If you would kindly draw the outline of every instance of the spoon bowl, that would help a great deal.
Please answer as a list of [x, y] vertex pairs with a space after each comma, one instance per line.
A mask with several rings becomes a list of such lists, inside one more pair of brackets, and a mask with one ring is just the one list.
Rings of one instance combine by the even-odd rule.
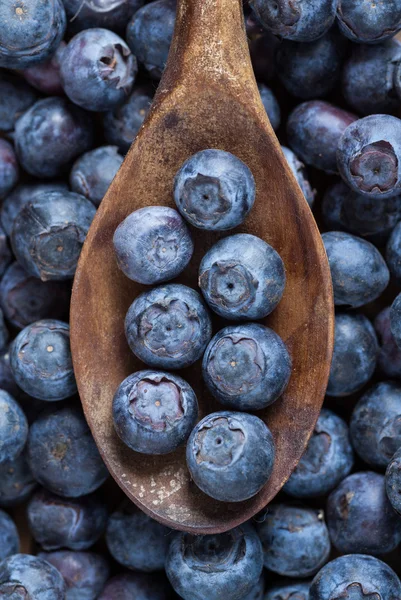
[[[121, 168], [110, 187], [95, 218], [83, 248], [74, 283], [71, 311], [71, 338], [74, 367], [83, 408], [100, 451], [112, 475], [128, 497], [153, 518], [171, 527], [195, 533], [223, 532], [249, 519], [273, 499], [290, 475], [303, 453], [318, 417], [328, 380], [332, 350], [334, 317], [330, 271], [321, 238], [311, 212], [287, 164], [264, 110], [253, 74], [244, 27], [241, 0], [178, 0], [175, 33], [167, 65], [150, 112]], [[271, 479], [257, 495], [244, 502], [227, 504], [210, 499], [192, 483], [186, 465], [184, 448], [165, 456], [151, 456], [135, 453], [123, 444], [113, 428], [111, 401], [122, 379], [145, 366], [130, 352], [124, 333], [124, 318], [131, 303], [146, 287], [128, 280], [117, 267], [112, 241], [115, 228], [132, 211], [147, 205], [174, 205], [172, 193], [174, 175], [189, 156], [205, 148], [217, 148], [231, 152], [247, 164], [256, 178], [256, 203], [242, 227], [222, 234], [192, 229], [196, 249], [189, 266], [176, 281], [196, 288], [198, 266], [205, 252], [223, 235], [245, 232], [261, 237], [279, 252], [286, 266], [287, 282], [283, 298], [278, 307], [264, 322], [275, 330], [285, 341], [292, 356], [293, 370], [288, 389], [274, 405], [258, 413], [272, 431], [276, 445], [276, 461]], [[209, 395], [202, 380], [200, 363], [179, 372], [193, 387], [199, 400], [201, 416], [221, 408]], [[216, 318], [214, 332], [223, 325]]]

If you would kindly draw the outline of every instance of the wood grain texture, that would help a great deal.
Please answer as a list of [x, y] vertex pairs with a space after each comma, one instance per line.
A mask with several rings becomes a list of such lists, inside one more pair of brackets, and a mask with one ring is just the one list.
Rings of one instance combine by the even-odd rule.
[[[151, 111], [100, 207], [83, 249], [74, 284], [71, 313], [71, 335], [74, 366], [83, 407], [97, 444], [111, 473], [126, 494], [144, 511], [167, 525], [196, 533], [219, 532], [229, 529], [250, 518], [274, 498], [300, 459], [318, 417], [327, 384], [333, 341], [333, 305], [330, 273], [321, 238], [310, 210], [286, 163], [260, 100], [249, 56], [240, 0], [179, 0], [175, 34], [167, 66]], [[250, 167], [256, 179], [257, 195], [255, 205], [243, 227], [236, 230], [256, 234], [275, 247], [283, 258], [287, 273], [287, 284], [282, 303], [265, 322], [278, 332], [288, 345], [293, 361], [293, 372], [287, 392], [274, 405], [259, 414], [272, 430], [277, 448], [277, 458], [271, 480], [256, 497], [238, 504], [224, 504], [208, 498], [191, 482], [186, 468], [184, 448], [165, 457], [151, 457], [135, 453], [124, 446], [115, 433], [112, 421], [112, 398], [123, 378], [144, 366], [130, 352], [124, 336], [124, 318], [131, 301], [146, 288], [128, 280], [117, 268], [112, 246], [112, 237], [116, 227], [130, 212], [146, 205], [174, 205], [172, 196], [173, 176], [189, 155], [206, 148], [219, 148], [234, 153]], [[201, 258], [219, 236], [193, 230], [195, 249], [193, 260], [178, 281], [196, 287], [198, 266]], [[200, 364], [179, 372], [195, 388], [203, 414], [219, 408], [209, 396], [201, 379]]]

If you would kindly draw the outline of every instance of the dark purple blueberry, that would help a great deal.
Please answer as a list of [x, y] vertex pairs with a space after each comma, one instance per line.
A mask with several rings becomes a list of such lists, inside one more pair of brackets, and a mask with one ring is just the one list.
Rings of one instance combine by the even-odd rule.
[[[398, 284], [401, 283], [401, 223], [398, 223], [393, 230], [388, 240], [385, 253], [387, 265]], [[398, 196], [395, 200], [399, 202], [400, 200]]]
[[380, 312], [377, 316], [374, 323], [377, 334], [381, 345], [378, 360], [378, 365], [381, 371], [386, 377], [401, 379], [401, 350], [397, 345], [391, 332], [390, 321], [390, 307], [387, 307]]
[[103, 122], [104, 134], [108, 143], [117, 145], [121, 153], [126, 154], [135, 138], [143, 122], [149, 111], [153, 96], [153, 90], [149, 87], [141, 86], [135, 88], [131, 95], [125, 101], [125, 102], [110, 112], [106, 112], [103, 116]]
[[399, 294], [394, 301], [391, 307], [390, 319], [391, 325], [391, 331], [394, 339], [399, 348], [401, 349], [401, 294]]
[[282, 504], [268, 506], [264, 520], [257, 525], [257, 530], [262, 543], [264, 554], [264, 566], [271, 571], [289, 577], [307, 577], [313, 575], [327, 562], [330, 552], [330, 543], [329, 534], [325, 523], [323, 511]]
[[99, 206], [118, 170], [123, 162], [123, 158], [118, 152], [118, 148], [114, 146], [103, 146], [84, 154], [74, 163], [70, 176], [70, 184], [72, 191], [84, 196], [96, 205], [94, 206]]
[[268, 590], [262, 600], [309, 600], [309, 592], [311, 581], [299, 581], [287, 580], [275, 584]]
[[89, 494], [99, 488], [108, 477], [108, 471], [103, 462], [82, 412], [73, 405], [43, 414], [31, 425], [28, 443], [28, 457], [30, 466], [35, 479], [51, 492], [62, 496], [75, 498]]
[[70, 346], [70, 330], [68, 324], [54, 319], [43, 319], [25, 327], [18, 335], [12, 343], [10, 354], [10, 363], [12, 372], [16, 382], [26, 393], [35, 398], [48, 401], [55, 401], [67, 398], [75, 394], [77, 389], [73, 370]]
[[13, 130], [17, 120], [37, 99], [35, 91], [19, 76], [15, 73], [0, 69], [0, 131], [8, 132]]
[[28, 434], [28, 423], [25, 414], [19, 405], [9, 393], [0, 389], [0, 464], [15, 460], [21, 453], [27, 440]]
[[337, 0], [313, 0], [306, 2], [303, 0], [251, 0], [250, 3], [254, 12], [264, 27], [276, 35], [283, 38], [303, 42], [309, 42], [320, 38], [333, 24], [336, 16]]
[[279, 128], [281, 121], [281, 113], [280, 106], [276, 98], [271, 89], [262, 83], [258, 83], [258, 87], [262, 102], [272, 127], [275, 131]]
[[202, 355], [212, 335], [212, 326], [209, 313], [200, 296], [196, 291], [186, 286], [178, 284], [167, 284], [143, 293], [136, 298], [128, 310], [125, 321], [125, 329], [127, 340], [132, 351], [138, 358], [151, 367], [165, 369], [177, 369], [186, 367], [197, 361]]
[[69, 29], [75, 32], [91, 28], [103, 27], [113, 31], [122, 32], [130, 18], [143, 4], [145, 0], [93, 0], [89, 2], [80, 0], [63, 0], [69, 24]]
[[211, 497], [224, 502], [239, 502], [251, 498], [260, 491], [270, 478], [274, 464], [275, 454], [275, 446], [271, 432], [262, 420], [251, 414], [236, 412], [223, 411], [210, 414], [198, 423], [192, 432], [187, 445], [187, 464], [193, 480], [200, 489]]
[[184, 218], [192, 225], [200, 229], [213, 230], [227, 230], [238, 226], [243, 222], [254, 204], [256, 192], [255, 181], [252, 173], [245, 163], [231, 153], [214, 149], [209, 149], [198, 152], [187, 159], [176, 174], [174, 182], [174, 197], [176, 205]]
[[23, 69], [35, 64], [46, 61], [56, 50], [63, 38], [66, 27], [66, 16], [62, 0], [49, 0], [45, 2], [41, 0], [30, 0], [28, 4], [23, 0], [3, 0], [0, 4], [0, 67], [12, 69]]
[[6, 461], [0, 465], [0, 506], [4, 508], [10, 508], [24, 503], [29, 497], [37, 485], [34, 479], [26, 459], [25, 452], [22, 452], [17, 458], [12, 461]]
[[[12, 255], [11, 250], [9, 246], [9, 241], [7, 236], [4, 230], [0, 224], [0, 278], [3, 276], [7, 268], [12, 260]], [[4, 206], [4, 201], [3, 204]]]
[[259, 580], [263, 566], [263, 555], [260, 541], [254, 529], [246, 523], [234, 529], [224, 533], [211, 535], [191, 535], [187, 533], [177, 532], [172, 539], [166, 562], [166, 573], [176, 593], [185, 600], [220, 600], [224, 598], [232, 600], [243, 600], [252, 590]]
[[236, 234], [222, 239], [213, 246], [202, 259], [199, 269], [199, 286], [209, 306], [218, 314], [224, 318], [234, 320], [255, 320], [263, 318], [272, 312], [280, 302], [285, 286], [286, 279], [284, 263], [274, 248], [256, 236], [249, 234]]
[[90, 552], [58, 551], [56, 552], [41, 552], [38, 556], [53, 566], [61, 573], [66, 585], [66, 593], [65, 600], [95, 600], [103, 588], [109, 576], [109, 564], [107, 559], [102, 555]]
[[228, 326], [218, 332], [212, 339], [206, 349], [202, 363], [203, 378], [212, 395], [224, 406], [234, 410], [254, 411], [267, 407], [278, 399], [287, 387], [291, 374], [291, 358], [286, 346], [280, 337], [271, 329], [260, 324], [251, 323], [242, 325]]
[[309, 600], [392, 600], [401, 597], [401, 583], [395, 572], [385, 563], [373, 557], [359, 554], [355, 554], [340, 557], [328, 563], [318, 574], [312, 582], [309, 594]]
[[313, 205], [316, 194], [316, 190], [313, 189], [308, 179], [304, 163], [301, 162], [292, 150], [284, 146], [281, 147], [281, 148], [288, 163], [290, 168], [295, 176], [296, 180], [302, 191], [309, 206]]
[[129, 22], [127, 27], [126, 36], [127, 42], [132, 51], [140, 63], [142, 63], [152, 78], [159, 79], [165, 67], [174, 29], [176, 9], [176, 4], [175, 0], [156, 0], [147, 4], [137, 11]]
[[17, 385], [11, 370], [10, 361], [10, 351], [11, 343], [2, 354], [0, 352], [0, 388], [6, 391], [16, 398], [20, 398], [23, 393], [21, 389]]
[[401, 515], [401, 446], [393, 456], [387, 468], [385, 478], [387, 496], [394, 510]]
[[109, 517], [106, 534], [106, 541], [108, 549], [115, 560], [125, 567], [137, 571], [149, 572], [160, 571], [164, 569], [167, 552], [171, 541], [171, 530], [149, 517], [127, 500]]
[[374, 385], [361, 397], [353, 412], [350, 424], [350, 430], [353, 446], [360, 457], [368, 464], [380, 468], [386, 468], [394, 453], [401, 447], [401, 386], [393, 382], [384, 382]]
[[348, 126], [339, 140], [337, 152], [337, 163], [340, 174], [344, 180], [354, 191], [373, 198], [386, 198], [399, 195], [401, 191], [401, 120], [390, 115], [371, 115], [358, 120]]
[[37, 177], [49, 178], [61, 175], [69, 168], [73, 160], [93, 146], [93, 126], [90, 115], [86, 114], [79, 108], [73, 105], [63, 98], [52, 97], [40, 100], [33, 105], [17, 122], [15, 130], [15, 140], [17, 155], [21, 165], [28, 173]]
[[113, 241], [118, 265], [125, 275], [134, 281], [144, 284], [156, 284], [173, 279], [181, 273], [187, 266], [192, 257], [194, 246], [190, 232], [180, 214], [175, 210], [166, 206], [149, 206], [137, 210], [127, 216], [117, 228], [114, 234]]
[[0, 509], [0, 561], [2, 561], [9, 556], [18, 553], [20, 545], [17, 527], [12, 519], [7, 513]]
[[137, 71], [137, 60], [123, 39], [108, 29], [95, 28], [82, 31], [73, 37], [62, 54], [60, 72], [62, 84], [65, 92], [72, 102], [87, 110], [94, 111], [109, 111], [123, 102], [132, 89]]
[[186, 442], [198, 418], [198, 404], [196, 396], [189, 384], [181, 377], [161, 371], [144, 370], [135, 373], [127, 377], [119, 386], [113, 400], [113, 421], [117, 433], [124, 443], [134, 451], [152, 455], [167, 454], [174, 451]]
[[62, 55], [66, 46], [66, 42], [62, 41], [54, 55], [50, 59], [43, 63], [37, 64], [23, 71], [22, 73], [26, 81], [35, 88], [46, 95], [55, 96], [63, 95], [64, 91], [62, 85], [60, 75], [60, 64]]
[[9, 333], [6, 325], [4, 319], [4, 314], [1, 308], [0, 311], [0, 353], [2, 353], [6, 351], [9, 339]]
[[338, 0], [337, 17], [338, 24], [342, 33], [354, 42], [365, 43], [377, 43], [392, 37], [401, 29], [401, 0], [386, 0], [383, 2], [376, 2], [368, 3], [358, 0]]
[[33, 495], [27, 507], [27, 515], [29, 528], [36, 542], [46, 551], [66, 548], [77, 551], [89, 549], [102, 535], [106, 528], [108, 513], [105, 505], [96, 494], [89, 495], [74, 499], [67, 499], [56, 495], [42, 488]]
[[66, 191], [55, 191], [38, 194], [20, 210], [14, 221], [11, 237], [11, 244], [17, 260], [27, 273], [44, 281], [61, 281], [70, 279], [74, 276], [81, 249], [96, 211], [94, 205], [81, 195]]
[[4, 198], [14, 188], [18, 181], [19, 175], [19, 168], [17, 159], [12, 145], [4, 139], [0, 138], [0, 198]]
[[337, 161], [337, 150], [340, 139], [344, 132], [350, 124], [357, 120], [356, 116], [327, 102], [318, 100], [305, 102], [299, 105], [290, 113], [287, 124], [288, 143], [291, 148], [304, 163], [329, 173], [334, 173], [338, 172]]
[[66, 587], [63, 578], [57, 569], [44, 560], [37, 557], [24, 554], [15, 554], [0, 562], [0, 598], [7, 600], [65, 600]]
[[348, 427], [345, 421], [328, 409], [323, 408], [321, 412], [305, 452], [283, 489], [289, 495], [300, 499], [324, 496], [340, 483], [350, 472], [353, 466], [354, 458]]
[[102, 592], [98, 597], [98, 600], [131, 600], [135, 597], [135, 600], [170, 600], [171, 590], [168, 583], [160, 573], [152, 573], [152, 575], [136, 572], [126, 573], [115, 576], [107, 582]]
[[384, 476], [373, 472], [367, 471], [352, 474], [345, 478], [335, 490], [330, 494], [327, 504], [327, 521], [331, 540], [336, 549], [343, 554], [352, 553], [359, 553], [377, 555], [385, 554], [394, 550], [401, 543], [401, 519], [394, 511], [386, 495], [385, 482]]
[[274, 77], [275, 71], [275, 63], [274, 59], [277, 48], [280, 42], [275, 36], [262, 27], [262, 26], [252, 11], [246, 18], [246, 31], [253, 69], [257, 80], [264, 81], [269, 81]]
[[342, 232], [329, 232], [322, 235], [329, 262], [333, 285], [335, 306], [348, 306], [355, 308], [362, 306], [378, 298], [388, 285], [390, 274], [383, 257], [373, 244], [361, 238]]

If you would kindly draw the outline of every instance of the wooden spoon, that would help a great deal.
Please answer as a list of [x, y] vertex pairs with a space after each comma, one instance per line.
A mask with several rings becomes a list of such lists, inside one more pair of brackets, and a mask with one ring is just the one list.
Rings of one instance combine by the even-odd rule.
[[[74, 367], [84, 411], [101, 453], [111, 473], [128, 497], [152, 517], [171, 527], [196, 533], [223, 532], [249, 519], [275, 497], [300, 459], [312, 432], [322, 404], [328, 378], [333, 344], [333, 305], [330, 273], [322, 241], [311, 212], [288, 167], [261, 103], [250, 60], [244, 26], [241, 0], [178, 0], [175, 34], [166, 69], [149, 115], [103, 201], [84, 245], [74, 283], [71, 318], [71, 333]], [[190, 480], [185, 461], [185, 448], [166, 456], [153, 457], [134, 453], [121, 442], [114, 431], [112, 419], [112, 399], [117, 387], [125, 377], [144, 366], [129, 350], [124, 333], [124, 318], [129, 305], [145, 287], [131, 282], [117, 269], [111, 238], [119, 223], [131, 212], [146, 205], [174, 205], [172, 196], [173, 178], [177, 170], [190, 155], [204, 148], [217, 148], [232, 152], [248, 164], [255, 177], [258, 192], [255, 206], [240, 231], [252, 233], [266, 240], [281, 254], [287, 270], [287, 284], [283, 300], [266, 322], [279, 333], [288, 345], [293, 361], [293, 372], [287, 392], [273, 406], [259, 414], [272, 430], [277, 448], [277, 456], [272, 478], [256, 497], [242, 503], [224, 504], [205, 496]], [[219, 236], [192, 229], [196, 250], [190, 265], [178, 281], [196, 288], [199, 260]], [[180, 372], [196, 390], [202, 414], [219, 409], [208, 394], [202, 381], [200, 367], [196, 365]]]

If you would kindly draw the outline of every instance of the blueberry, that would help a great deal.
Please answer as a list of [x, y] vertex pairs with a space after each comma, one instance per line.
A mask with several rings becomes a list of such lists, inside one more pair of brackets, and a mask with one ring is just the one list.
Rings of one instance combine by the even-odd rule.
[[393, 382], [382, 382], [371, 387], [360, 399], [353, 412], [350, 424], [350, 432], [353, 445], [357, 453], [367, 464], [377, 467], [386, 467], [397, 449], [401, 446], [401, 386]]
[[11, 242], [14, 253], [21, 266], [30, 274], [44, 281], [61, 281], [70, 279], [74, 276], [81, 249], [96, 211], [94, 205], [81, 195], [65, 191], [53, 191], [36, 195], [31, 202], [27, 203], [19, 212], [15, 219], [11, 236]]
[[19, 175], [19, 168], [17, 159], [12, 145], [7, 141], [0, 138], [0, 198], [4, 198], [14, 188], [18, 181]]
[[[396, 279], [397, 283], [401, 283], [401, 223], [398, 223], [393, 230], [388, 240], [386, 248], [386, 261], [391, 273], [394, 277]], [[399, 202], [398, 196], [395, 200]]]
[[401, 378], [401, 350], [397, 345], [391, 332], [390, 321], [390, 307], [387, 307], [378, 314], [375, 320], [374, 325], [381, 344], [378, 360], [378, 364], [381, 371], [384, 375], [390, 378]]
[[128, 215], [115, 231], [113, 241], [118, 265], [127, 277], [142, 284], [155, 284], [170, 280], [179, 275], [187, 266], [193, 254], [194, 244], [190, 233], [180, 214], [175, 210], [166, 206], [150, 206], [139, 209]]
[[371, 115], [355, 121], [348, 126], [339, 140], [337, 152], [337, 161], [339, 172], [346, 183], [355, 191], [373, 198], [387, 198], [401, 194], [401, 188], [401, 120], [389, 115]]
[[264, 27], [276, 35], [283, 38], [303, 42], [309, 42], [320, 38], [332, 25], [336, 17], [337, 0], [312, 0], [308, 2], [301, 0], [251, 0], [250, 3], [254, 12]]
[[12, 395], [12, 396], [20, 398], [23, 393], [16, 383], [13, 375], [11, 370], [10, 361], [10, 344], [4, 351], [0, 353], [0, 388], [6, 391]]
[[25, 452], [22, 452], [18, 457], [13, 460], [4, 462], [0, 464], [0, 506], [6, 508], [13, 507], [21, 504], [27, 500], [35, 488], [37, 484], [34, 479], [26, 459]]
[[262, 543], [264, 554], [264, 566], [275, 573], [289, 577], [307, 577], [314, 574], [327, 562], [330, 552], [330, 543], [329, 534], [324, 519], [323, 511], [282, 504], [269, 505], [264, 520], [257, 525], [257, 530]]
[[28, 5], [22, 0], [3, 0], [0, 5], [0, 67], [15, 69], [23, 69], [40, 62], [44, 61], [54, 53], [62, 40], [66, 27], [66, 17], [62, 0], [50, 0], [46, 2], [39, 0], [30, 0]]
[[401, 0], [387, 0], [384, 2], [369, 4], [353, 0], [338, 0], [337, 19], [341, 32], [353, 41], [363, 43], [377, 43], [381, 41], [393, 37], [401, 28]]
[[264, 600], [265, 598], [264, 591], [265, 593], [265, 579], [263, 571], [262, 574], [257, 582], [252, 588], [250, 592], [240, 599], [243, 600]]
[[[0, 278], [3, 276], [7, 268], [12, 260], [12, 254], [9, 245], [7, 236], [4, 230], [0, 224]], [[4, 201], [3, 204], [4, 206]]]
[[17, 120], [37, 99], [35, 91], [22, 79], [16, 73], [5, 71], [0, 69], [0, 131], [9, 132], [13, 130]]
[[104, 135], [109, 144], [117, 145], [122, 153], [124, 154], [128, 151], [149, 111], [153, 95], [151, 87], [141, 86], [135, 88], [131, 95], [120, 105], [112, 111], [104, 113], [103, 118]]
[[308, 179], [304, 163], [301, 162], [292, 150], [284, 146], [280, 146], [282, 150], [290, 168], [295, 176], [296, 180], [302, 191], [309, 205], [312, 206], [315, 198], [316, 192], [312, 187]]
[[359, 554], [340, 556], [328, 563], [318, 574], [312, 582], [308, 600], [355, 600], [391, 600], [401, 596], [401, 583], [397, 575], [388, 565], [373, 557]]
[[245, 16], [246, 31], [253, 69], [257, 80], [268, 81], [272, 79], [275, 74], [275, 63], [274, 59], [277, 48], [280, 43], [276, 37], [268, 31], [264, 29], [256, 17], [255, 13], [251, 12], [250, 14]]
[[156, 0], [147, 4], [136, 12], [128, 23], [126, 35], [127, 42], [132, 51], [153, 78], [159, 79], [165, 67], [174, 29], [176, 9], [176, 2], [173, 0]]
[[203, 359], [203, 378], [214, 397], [223, 405], [234, 410], [257, 410], [267, 407], [281, 396], [288, 384], [291, 373], [291, 358], [285, 345], [279, 336], [272, 330], [260, 324], [252, 323], [248, 324], [225, 327], [214, 336], [206, 349]]
[[37, 557], [24, 554], [15, 554], [0, 562], [0, 597], [12, 600], [23, 600], [27, 599], [38, 600], [65, 600], [66, 587], [63, 578], [57, 569], [44, 560]]
[[109, 575], [109, 565], [107, 559], [102, 555], [90, 552], [57, 551], [49, 553], [41, 552], [38, 557], [53, 565], [61, 574], [66, 584], [66, 593], [65, 600], [95, 600], [105, 584]]
[[394, 301], [391, 307], [390, 317], [391, 329], [392, 334], [395, 341], [399, 348], [401, 349], [401, 294], [399, 294]]
[[100, 204], [123, 161], [123, 157], [118, 153], [118, 149], [114, 146], [103, 146], [84, 154], [74, 163], [73, 168], [70, 174], [70, 184], [72, 191], [84, 196], [97, 206]]
[[166, 573], [175, 591], [185, 600], [220, 600], [225, 597], [234, 600], [242, 600], [252, 589], [258, 581], [262, 572], [263, 562], [263, 555], [260, 541], [254, 529], [246, 523], [232, 530], [222, 534], [196, 536], [185, 533], [176, 533], [172, 540], [169, 550], [166, 563]]
[[226, 230], [234, 228], [242, 223], [250, 211], [254, 203], [256, 190], [253, 176], [250, 170], [240, 159], [228, 152], [214, 149], [207, 149], [193, 155], [185, 161], [176, 175], [174, 183], [174, 198], [177, 206], [183, 216], [193, 225], [201, 229], [214, 230]]
[[291, 496], [298, 498], [308, 498], [324, 496], [340, 483], [351, 471], [354, 461], [354, 455], [346, 422], [330, 410], [323, 408], [320, 414], [311, 438], [305, 451], [295, 470], [284, 487], [284, 491]]
[[82, 412], [72, 405], [42, 415], [31, 425], [28, 442], [28, 457], [30, 466], [35, 479], [51, 492], [62, 496], [74, 498], [89, 494], [101, 486], [108, 477], [108, 472], [103, 462]]
[[86, 114], [79, 108], [71, 104], [64, 98], [51, 97], [40, 100], [27, 110], [17, 122], [15, 130], [15, 140], [17, 155], [21, 165], [28, 173], [37, 177], [49, 178], [61, 175], [67, 170], [74, 159], [92, 147], [93, 137], [93, 126], [90, 116]]
[[388, 465], [386, 472], [385, 479], [386, 490], [387, 496], [394, 510], [401, 515], [401, 446], [395, 453]]
[[75, 104], [87, 110], [94, 111], [106, 111], [111, 110], [125, 100], [127, 94], [131, 92], [137, 72], [137, 62], [124, 40], [114, 33], [106, 29], [95, 28], [84, 30], [73, 37], [62, 54], [60, 73], [63, 87], [66, 94]]
[[[8, 342], [9, 340], [9, 333], [4, 320], [4, 314], [2, 310], [0, 308], [0, 352], [2, 352], [6, 351]], [[0, 388], [1, 390], [1, 385]]]
[[305, 581], [299, 581], [287, 580], [274, 585], [268, 589], [266, 595], [264, 596], [264, 600], [309, 600], [309, 591], [311, 582]]
[[66, 42], [62, 41], [59, 46], [54, 55], [49, 58], [46, 62], [34, 65], [31, 67], [23, 71], [23, 75], [26, 81], [35, 88], [46, 95], [55, 96], [63, 95], [64, 91], [62, 85], [60, 74], [60, 65], [62, 55], [66, 46]]
[[262, 420], [255, 416], [245, 413], [223, 411], [208, 415], [196, 425], [189, 439], [187, 446], [187, 464], [193, 480], [200, 489], [211, 497], [224, 502], [239, 502], [250, 498], [259, 492], [269, 479], [272, 472], [275, 456], [275, 446], [271, 432]]
[[178, 284], [167, 284], [143, 293], [136, 298], [128, 310], [125, 321], [125, 331], [130, 348], [137, 357], [151, 367], [165, 369], [175, 369], [187, 367], [197, 361], [202, 355], [211, 337], [212, 327], [208, 311], [199, 294], [191, 288]]
[[170, 590], [168, 584], [164, 579], [164, 576], [158, 573], [152, 573], [152, 575], [136, 572], [126, 573], [115, 576], [107, 582], [102, 592], [98, 597], [98, 600], [131, 600], [135, 597], [135, 600], [169, 600], [170, 596]]
[[43, 549], [48, 551], [63, 548], [79, 551], [88, 549], [101, 537], [106, 528], [108, 513], [105, 505], [95, 493], [75, 499], [68, 499], [60, 497], [42, 488], [32, 496], [27, 507], [27, 515], [29, 528], [35, 540]]
[[275, 249], [258, 237], [248, 234], [236, 234], [222, 239], [213, 246], [202, 259], [199, 270], [199, 285], [208, 304], [216, 313], [225, 318], [233, 320], [254, 320], [263, 318], [272, 312], [280, 301], [284, 290], [286, 278], [284, 264], [281, 258]]
[[198, 405], [196, 396], [189, 384], [183, 378], [161, 371], [144, 370], [135, 373], [127, 377], [119, 386], [113, 400], [113, 421], [117, 433], [124, 443], [134, 451], [149, 454], [166, 454], [172, 452], [185, 443], [198, 418]]
[[8, 392], [0, 389], [0, 464], [15, 460], [22, 451], [25, 445], [28, 435], [28, 423], [24, 413], [20, 406]]
[[19, 552], [19, 537], [16, 525], [10, 516], [4, 511], [0, 510], [0, 561], [4, 560], [6, 557], [10, 556]]
[[280, 106], [276, 98], [271, 89], [262, 83], [258, 83], [258, 87], [262, 102], [272, 127], [275, 131], [279, 128], [281, 120], [281, 113]]
[[389, 272], [385, 262], [380, 253], [370, 242], [343, 232], [329, 232], [322, 235], [323, 240], [328, 257], [333, 285], [334, 301], [337, 306], [345, 305], [355, 308], [362, 306], [378, 298], [387, 286], [389, 281]]
[[287, 124], [288, 143], [291, 148], [304, 163], [329, 173], [334, 173], [338, 172], [337, 163], [337, 150], [340, 139], [347, 127], [356, 120], [356, 116], [330, 103], [324, 101], [314, 100], [300, 104], [290, 113]]
[[152, 519], [127, 500], [109, 517], [106, 534], [106, 539], [108, 550], [117, 562], [127, 568], [137, 571], [152, 572], [164, 569], [167, 553], [171, 539], [171, 530]]
[[104, 0], [96, 0], [82, 4], [82, 0], [63, 0], [67, 16], [69, 20], [69, 30], [78, 31], [96, 27], [104, 27], [113, 31], [121, 32], [125, 27], [127, 22], [132, 16], [143, 4], [145, 0], [115, 0], [112, 2], [104, 2]]

